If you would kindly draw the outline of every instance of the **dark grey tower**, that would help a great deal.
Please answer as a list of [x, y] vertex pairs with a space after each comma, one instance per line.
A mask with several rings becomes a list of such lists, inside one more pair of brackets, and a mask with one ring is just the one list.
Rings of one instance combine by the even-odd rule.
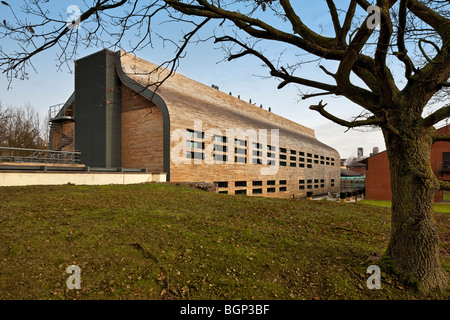
[[75, 149], [81, 152], [81, 162], [87, 166], [100, 167], [121, 167], [121, 98], [120, 81], [116, 73], [114, 52], [108, 50], [104, 50], [88, 56], [76, 61], [75, 66]]

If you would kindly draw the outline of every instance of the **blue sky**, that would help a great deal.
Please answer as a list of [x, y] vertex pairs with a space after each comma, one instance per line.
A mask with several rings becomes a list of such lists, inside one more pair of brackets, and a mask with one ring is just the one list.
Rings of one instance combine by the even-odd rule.
[[[263, 105], [266, 110], [269, 106], [273, 112], [315, 130], [318, 139], [336, 149], [343, 158], [356, 155], [357, 147], [363, 147], [365, 156], [369, 154], [373, 147], [379, 147], [381, 152], [385, 147], [381, 131], [365, 132], [350, 130], [335, 124], [322, 117], [316, 112], [308, 109], [309, 105], [318, 103], [321, 98], [301, 100], [297, 86], [288, 86], [280, 90], [276, 88], [279, 82], [272, 78], [260, 78], [267, 75], [267, 70], [261, 67], [261, 62], [254, 57], [246, 57], [229, 62], [220, 62], [224, 56], [222, 51], [211, 40], [205, 43], [193, 44], [188, 47], [186, 58], [181, 59], [178, 72], [207, 85], [216, 84], [224, 93], [232, 92], [234, 96], [240, 95], [241, 99]], [[52, 49], [35, 57], [32, 61], [36, 71], [29, 70], [29, 80], [14, 80], [8, 90], [8, 81], [4, 75], [0, 75], [0, 101], [5, 105], [20, 106], [29, 103], [42, 115], [46, 114], [49, 106], [65, 102], [74, 90], [74, 78], [67, 68], [57, 69], [57, 49]], [[309, 5], [301, 8], [302, 17], [306, 24], [312, 23], [318, 32], [331, 26], [329, 15], [318, 6]], [[358, 114], [361, 109], [345, 99], [326, 96], [322, 98], [328, 105], [327, 110], [348, 119]], [[140, 57], [155, 63], [160, 63], [171, 58], [174, 52], [173, 47], [165, 46], [155, 37], [154, 48], [148, 47], [137, 53]], [[154, 30], [174, 39], [180, 39], [180, 26], [175, 24], [159, 24], [155, 21]], [[328, 81], [327, 77], [317, 68], [317, 64], [306, 64], [300, 70], [300, 74], [305, 77], [312, 77], [318, 80]], [[65, 1], [57, 1], [58, 7], [52, 6], [52, 14], [60, 13], [63, 17], [67, 17], [66, 9], [70, 4], [79, 4], [82, 11], [85, 7], [81, 1]], [[284, 49], [277, 44], [268, 42], [261, 45], [270, 56], [277, 57]], [[285, 60], [306, 59], [300, 55], [302, 53], [289, 48], [282, 56]], [[101, 47], [93, 47], [85, 48], [81, 46], [78, 49], [78, 58], [102, 49]], [[5, 50], [10, 50], [15, 43], [1, 39], [0, 46]], [[0, 20], [13, 18], [9, 11], [1, 7]], [[278, 26], [279, 21], [270, 17], [270, 22]], [[11, 5], [17, 6], [22, 1], [11, 1]], [[129, 48], [125, 40], [122, 44], [125, 50]], [[74, 61], [68, 61], [71, 66]], [[127, 40], [134, 40], [130, 36]], [[204, 30], [209, 32], [212, 28]]]

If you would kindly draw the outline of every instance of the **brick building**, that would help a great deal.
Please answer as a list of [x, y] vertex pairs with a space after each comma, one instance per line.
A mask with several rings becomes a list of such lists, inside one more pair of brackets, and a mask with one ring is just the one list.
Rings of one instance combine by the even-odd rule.
[[312, 130], [217, 89], [200, 83], [176, 73], [172, 75], [155, 91], [152, 84], [168, 75], [164, 68], [154, 72], [156, 65], [121, 51], [117, 52], [104, 50], [75, 61], [75, 92], [51, 119], [51, 147], [56, 149], [81, 151], [81, 162], [91, 167], [144, 168], [151, 172], [166, 172], [170, 182], [216, 182], [221, 193], [257, 195], [280, 197], [304, 197], [308, 191], [318, 194], [339, 191], [340, 159], [338, 152], [317, 140]]
[[[376, 200], [391, 200], [392, 196], [390, 184], [390, 179], [389, 162], [387, 152], [384, 151], [367, 158], [366, 183], [366, 198]], [[443, 180], [450, 180], [450, 142], [439, 141], [434, 143], [431, 149], [431, 163], [432, 169], [438, 179]], [[450, 124], [437, 130], [438, 135], [446, 135], [450, 134]], [[439, 202], [443, 201], [443, 191], [439, 191], [435, 197], [435, 202]]]

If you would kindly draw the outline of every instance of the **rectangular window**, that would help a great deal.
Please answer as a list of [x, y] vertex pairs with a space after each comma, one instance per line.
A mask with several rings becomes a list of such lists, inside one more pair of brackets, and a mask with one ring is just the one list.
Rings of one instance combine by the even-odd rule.
[[203, 160], [204, 158], [204, 153], [200, 152], [187, 151], [186, 156], [189, 159], [199, 159]]
[[267, 185], [276, 185], [276, 181], [274, 180], [269, 180], [268, 182], [267, 180]]
[[252, 160], [252, 164], [263, 164], [263, 160], [259, 158], [253, 158]]
[[253, 148], [258, 149], [262, 149], [262, 144], [261, 143], [257, 143], [253, 142], [252, 145]]
[[235, 187], [245, 187], [247, 186], [247, 182], [245, 181], [235, 181]]
[[323, 165], [324, 165], [324, 161], [320, 161], [320, 164]]
[[307, 189], [312, 189], [312, 185], [307, 185]]
[[299, 154], [300, 156], [304, 156], [305, 154], [305, 153], [300, 151]]
[[245, 140], [239, 139], [235, 139], [235, 144], [239, 146], [247, 146], [247, 141]]
[[307, 157], [312, 157], [312, 155], [313, 154], [309, 153], [308, 152]]
[[247, 190], [235, 190], [235, 195], [245, 195], [247, 194]]
[[314, 188], [317, 189], [319, 188], [319, 185], [314, 185]]
[[188, 140], [187, 141], [187, 146], [188, 148], [203, 149], [205, 148], [205, 143], [203, 142]]
[[276, 156], [276, 154], [274, 153], [267, 153], [267, 157], [270, 158], [275, 158]]
[[287, 180], [280, 180], [279, 183], [281, 185], [286, 185], [287, 184]]
[[287, 158], [287, 156], [285, 155], [281, 155], [281, 153], [279, 157], [281, 161], [282, 160], [286, 160]]
[[252, 194], [262, 194], [262, 189], [260, 188], [256, 189], [254, 189], [252, 190]]
[[219, 181], [221, 182], [213, 182], [218, 185], [218, 188], [228, 188], [228, 182], [224, 181]]
[[302, 168], [306, 167], [305, 166], [305, 164], [303, 163], [299, 163], [299, 167]]
[[287, 151], [287, 149], [285, 148], [280, 148], [280, 153], [286, 153]]
[[267, 165], [275, 166], [276, 164], [275, 160], [268, 160], [267, 163]]
[[261, 181], [253, 181], [252, 184], [254, 186], [262, 186], [263, 184], [263, 182]]
[[227, 155], [223, 154], [214, 154], [213, 159], [215, 161], [222, 162], [226, 162], [227, 160]]
[[272, 146], [268, 145], [267, 148], [267, 150], [272, 151], [276, 151], [276, 147], [274, 146]]
[[312, 184], [313, 180], [312, 179], [308, 179], [307, 182], [308, 184]]
[[326, 186], [323, 184], [321, 184], [320, 187], [323, 188]]
[[290, 154], [296, 155], [297, 154], [296, 150], [290, 150]]
[[225, 136], [215, 135], [214, 134], [213, 139], [215, 142], [219, 142], [226, 143], [227, 141], [227, 137]]
[[223, 152], [227, 152], [227, 146], [214, 144], [214, 151]]
[[316, 159], [320, 158], [319, 157], [319, 156], [315, 154], [314, 157]]
[[253, 150], [252, 152], [253, 156], [262, 157], [263, 154], [262, 151]]
[[312, 159], [307, 159], [307, 161], [308, 163], [312, 163]]
[[304, 184], [305, 182], [305, 180], [301, 179], [303, 180], [299, 180], [299, 184]]
[[290, 156], [290, 160], [292, 161], [296, 161], [298, 159], [294, 156]]
[[304, 185], [300, 185], [299, 188], [299, 190], [304, 190], [305, 188], [305, 186]]
[[319, 183], [319, 179], [314, 179], [314, 183]]
[[290, 165], [290, 167], [296, 167], [296, 163], [295, 162], [291, 162]]
[[280, 187], [279, 190], [281, 192], [286, 192], [287, 191], [287, 187]]
[[319, 160], [314, 160], [314, 163], [317, 164], [319, 163]]
[[276, 188], [267, 188], [267, 193], [275, 193], [276, 192]]
[[187, 137], [203, 139], [204, 137], [204, 132], [196, 131], [195, 131], [191, 129], [187, 129], [186, 131]]
[[235, 157], [235, 162], [237, 163], [241, 163], [245, 164], [246, 162], [246, 158], [244, 157]]
[[238, 154], [246, 155], [247, 154], [247, 150], [242, 148], [235, 148], [235, 153]]
[[313, 165], [309, 164], [308, 163], [307, 168], [312, 168], [312, 166]]
[[279, 165], [280, 163], [280, 166], [285, 166], [288, 164], [284, 161], [280, 161]]
[[320, 159], [323, 160], [324, 158], [324, 156], [320, 156]]
[[326, 165], [330, 165], [330, 162], [326, 162]]
[[228, 191], [220, 191], [217, 193], [222, 194], [228, 194]]
[[305, 158], [301, 157], [299, 158], [299, 162], [304, 162], [305, 160]]

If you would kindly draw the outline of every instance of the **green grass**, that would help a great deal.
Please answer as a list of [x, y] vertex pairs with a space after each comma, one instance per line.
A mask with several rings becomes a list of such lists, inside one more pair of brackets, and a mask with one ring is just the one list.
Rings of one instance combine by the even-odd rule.
[[[372, 205], [380, 207], [390, 208], [392, 204], [391, 201], [381, 200], [362, 200], [364, 201], [360, 201], [360, 203]], [[450, 213], [450, 202], [449, 204], [443, 203], [435, 203], [433, 204], [434, 208], [434, 211], [437, 213], [447, 214]]]
[[[390, 210], [383, 207], [354, 203], [273, 199], [210, 193], [188, 187], [168, 184], [146, 184], [126, 186], [68, 186], [14, 187], [0, 188], [0, 299], [347, 299], [448, 299], [448, 292], [426, 296], [402, 285], [393, 277], [382, 273], [382, 290], [369, 290], [366, 286], [368, 265], [375, 264], [386, 248], [390, 227]], [[73, 264], [81, 267], [81, 290], [68, 290], [66, 268]], [[448, 214], [436, 213], [440, 234], [447, 240], [450, 230]], [[444, 241], [442, 251], [442, 264], [450, 272], [449, 243]]]

